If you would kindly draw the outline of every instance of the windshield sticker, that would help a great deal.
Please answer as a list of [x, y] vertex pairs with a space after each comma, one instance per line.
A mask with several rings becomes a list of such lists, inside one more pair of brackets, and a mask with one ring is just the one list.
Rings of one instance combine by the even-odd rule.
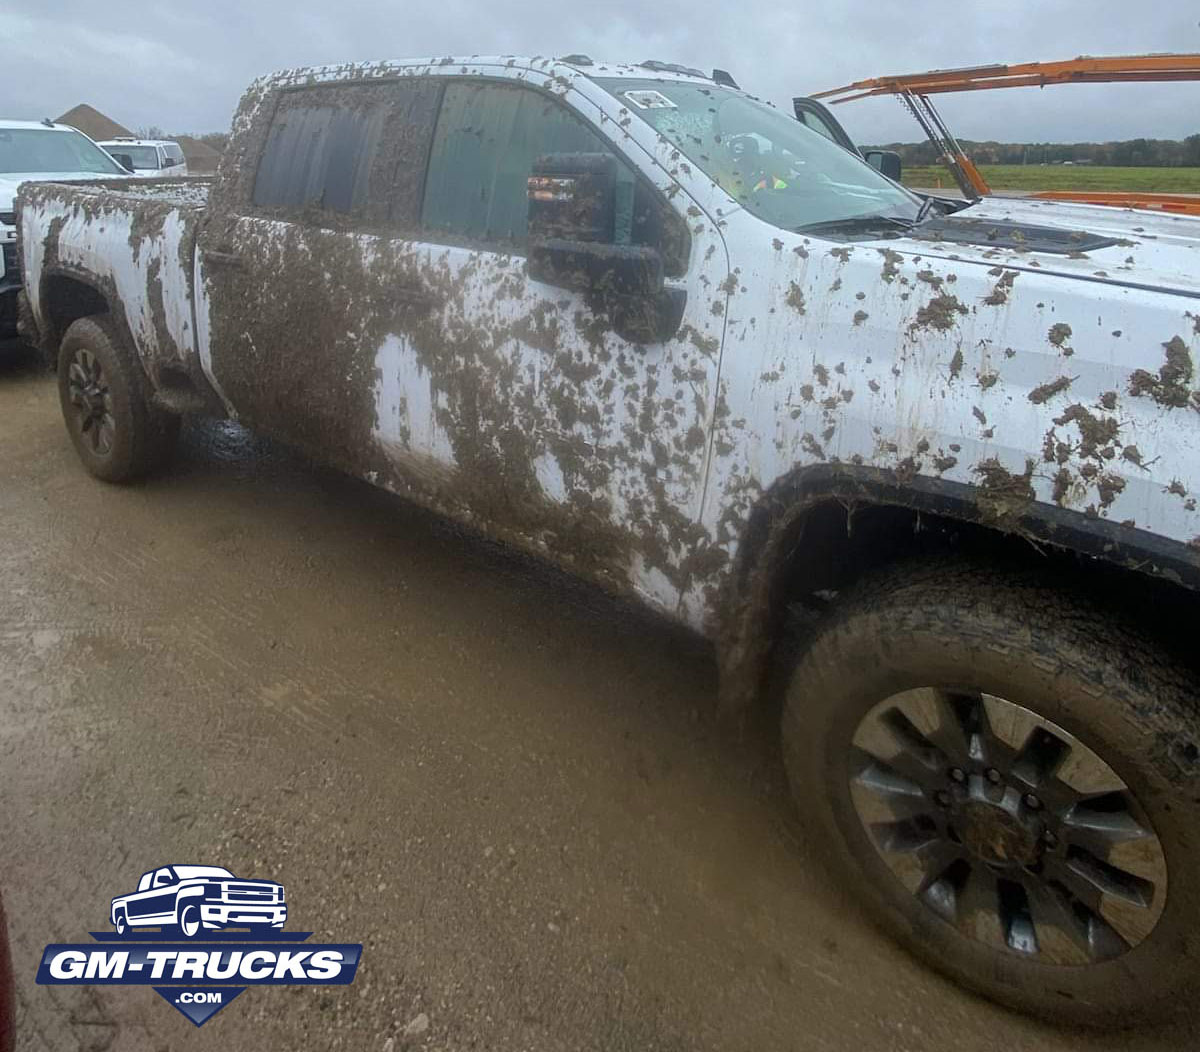
[[664, 95], [656, 90], [642, 89], [644, 90], [630, 90], [623, 93], [623, 97], [641, 109], [677, 109], [676, 104]]

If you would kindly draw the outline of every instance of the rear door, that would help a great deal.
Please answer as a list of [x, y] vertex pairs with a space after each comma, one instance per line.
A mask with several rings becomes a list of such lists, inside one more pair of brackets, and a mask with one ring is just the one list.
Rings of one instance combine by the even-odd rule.
[[233, 179], [214, 188], [212, 211], [201, 237], [201, 259], [210, 300], [211, 370], [224, 395], [243, 422], [299, 446], [318, 459], [364, 475], [382, 467], [374, 444], [376, 352], [388, 340], [406, 340], [421, 307], [414, 295], [424, 261], [415, 242], [425, 164], [442, 86], [437, 78], [412, 78], [326, 83], [281, 90], [261, 108], [248, 138], [259, 147]]

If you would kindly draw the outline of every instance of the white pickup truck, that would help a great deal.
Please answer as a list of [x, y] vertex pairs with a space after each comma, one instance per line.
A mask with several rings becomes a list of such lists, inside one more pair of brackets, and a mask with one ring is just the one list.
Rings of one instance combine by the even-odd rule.
[[17, 253], [14, 202], [17, 189], [21, 182], [122, 176], [127, 174], [123, 168], [86, 136], [71, 127], [47, 121], [0, 120], [0, 339], [14, 335], [17, 327], [17, 302], [21, 281]]
[[608, 64], [572, 59], [452, 58], [289, 70], [257, 81], [243, 98], [216, 182], [25, 186], [17, 201], [29, 331], [56, 365], [66, 426], [86, 469], [103, 480], [127, 481], [169, 459], [182, 413], [223, 414], [646, 603], [714, 641], [725, 707], [743, 711], [781, 681], [783, 753], [814, 846], [887, 930], [930, 963], [994, 999], [1056, 1019], [1150, 1018], [1200, 995], [1200, 748], [1194, 638], [1200, 569], [1200, 400], [1193, 363], [1200, 348], [1200, 221], [1161, 214], [992, 198], [969, 206], [915, 196], [827, 137], [725, 83], [660, 63]]

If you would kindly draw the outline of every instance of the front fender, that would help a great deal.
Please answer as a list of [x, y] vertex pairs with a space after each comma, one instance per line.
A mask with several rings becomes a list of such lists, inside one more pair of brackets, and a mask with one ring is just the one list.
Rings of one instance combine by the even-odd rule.
[[818, 507], [836, 501], [852, 515], [857, 507], [895, 507], [987, 528], [1086, 555], [1200, 591], [1200, 548], [1107, 519], [1035, 500], [1033, 490], [1017, 476], [1002, 500], [985, 488], [927, 476], [901, 480], [893, 470], [838, 464], [818, 464], [798, 468], [776, 482], [754, 506], [748, 518], [735, 565], [726, 581], [718, 641], [722, 709], [742, 711], [758, 697], [783, 598], [778, 594], [786, 563], [803, 542], [805, 520]]

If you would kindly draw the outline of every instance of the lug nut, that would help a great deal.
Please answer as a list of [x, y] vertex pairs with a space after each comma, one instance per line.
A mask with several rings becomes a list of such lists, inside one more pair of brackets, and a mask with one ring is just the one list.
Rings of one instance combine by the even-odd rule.
[[964, 771], [957, 767], [951, 769], [949, 773], [950, 778], [954, 781], [960, 783], [964, 782], [966, 778]]
[[988, 768], [985, 772], [985, 776], [988, 781], [993, 784], [999, 784], [1001, 780], [1001, 776], [998, 770], [994, 768]]
[[1032, 810], [1039, 810], [1043, 806], [1040, 800], [1035, 794], [1026, 794], [1024, 798], [1024, 802], [1027, 807]]

